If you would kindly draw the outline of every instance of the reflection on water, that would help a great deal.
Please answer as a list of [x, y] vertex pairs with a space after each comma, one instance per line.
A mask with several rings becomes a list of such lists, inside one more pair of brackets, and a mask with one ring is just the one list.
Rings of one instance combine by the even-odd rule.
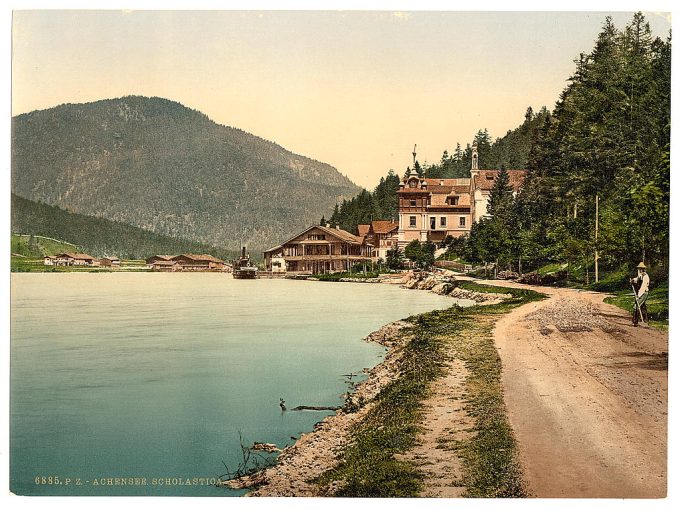
[[[328, 412], [280, 412], [279, 396], [289, 405], [341, 405], [341, 394], [347, 390], [342, 375], [376, 364], [384, 353], [382, 347], [360, 341], [369, 332], [390, 321], [413, 314], [451, 305], [451, 299], [420, 291], [410, 291], [386, 285], [325, 283], [281, 280], [233, 280], [223, 274], [69, 273], [65, 274], [12, 274], [11, 411], [11, 490], [18, 494], [219, 496], [240, 494], [204, 485], [152, 485], [154, 479], [212, 478], [224, 473], [223, 460], [232, 469], [239, 461], [239, 431], [247, 444], [255, 441], [274, 442], [281, 447], [292, 443], [291, 436], [307, 431]], [[108, 478], [145, 478], [148, 485], [108, 486]]]

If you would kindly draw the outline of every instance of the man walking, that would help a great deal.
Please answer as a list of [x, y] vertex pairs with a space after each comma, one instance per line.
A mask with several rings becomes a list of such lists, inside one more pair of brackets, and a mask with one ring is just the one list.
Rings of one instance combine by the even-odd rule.
[[637, 327], [638, 319], [642, 318], [644, 323], [648, 323], [648, 316], [646, 304], [646, 301], [648, 297], [650, 280], [649, 276], [646, 272], [646, 267], [644, 263], [640, 262], [637, 267], [638, 271], [637, 277], [630, 279], [631, 284], [635, 284], [634, 289], [636, 292], [636, 302], [633, 319], [633, 324]]

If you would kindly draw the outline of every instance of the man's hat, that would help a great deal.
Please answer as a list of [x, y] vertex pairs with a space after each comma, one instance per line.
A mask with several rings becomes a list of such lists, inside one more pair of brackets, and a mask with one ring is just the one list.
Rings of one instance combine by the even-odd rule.
[[644, 263], [645, 262], [640, 262], [637, 266], [638, 269], [645, 269], [647, 268]]

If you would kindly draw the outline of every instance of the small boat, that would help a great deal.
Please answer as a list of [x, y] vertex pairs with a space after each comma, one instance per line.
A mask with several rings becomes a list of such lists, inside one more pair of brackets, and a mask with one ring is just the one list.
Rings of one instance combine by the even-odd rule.
[[250, 256], [246, 254], [246, 248], [242, 247], [241, 256], [233, 262], [233, 279], [254, 279], [258, 278], [258, 268], [251, 263]]

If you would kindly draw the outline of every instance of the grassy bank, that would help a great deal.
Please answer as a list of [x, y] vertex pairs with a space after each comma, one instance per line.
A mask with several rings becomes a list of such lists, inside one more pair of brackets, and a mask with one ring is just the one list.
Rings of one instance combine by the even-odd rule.
[[[423, 423], [423, 403], [433, 383], [444, 375], [446, 361], [454, 356], [463, 360], [469, 372], [465, 385], [467, 410], [475, 422], [471, 440], [446, 445], [462, 459], [465, 471], [464, 482], [469, 497], [516, 497], [525, 495], [517, 462], [514, 438], [506, 417], [500, 380], [501, 366], [493, 341], [492, 328], [495, 318], [522, 304], [542, 298], [540, 294], [530, 291], [510, 289], [493, 289], [492, 291], [510, 293], [513, 297], [500, 304], [482, 307], [462, 308], [455, 306], [446, 310], [427, 313], [411, 318], [415, 326], [408, 334], [412, 335], [399, 366], [401, 376], [386, 386], [376, 398], [376, 404], [354, 431], [352, 444], [345, 449], [339, 466], [321, 477], [318, 481], [323, 487], [337, 481], [341, 487], [338, 496], [367, 497], [413, 497], [419, 494], [423, 486], [424, 474], [413, 464], [395, 456], [412, 448]], [[466, 288], [478, 291], [489, 291], [488, 287], [465, 282]]]

